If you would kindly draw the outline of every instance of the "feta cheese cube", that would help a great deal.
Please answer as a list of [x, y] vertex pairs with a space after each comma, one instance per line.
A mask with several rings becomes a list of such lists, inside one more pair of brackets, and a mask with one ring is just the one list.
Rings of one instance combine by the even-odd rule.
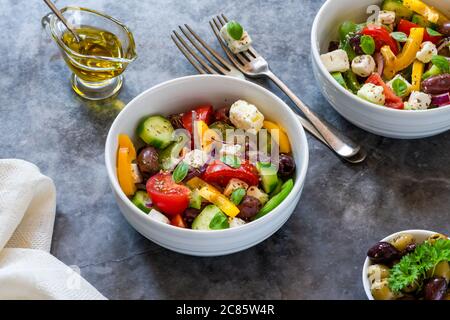
[[377, 22], [379, 24], [391, 26], [395, 23], [396, 13], [393, 11], [383, 11], [383, 10], [379, 12]]
[[170, 221], [165, 215], [154, 209], [152, 209], [149, 213], [148, 215], [150, 219], [161, 222], [161, 223], [170, 224]]
[[143, 178], [140, 172], [138, 165], [136, 163], [132, 163], [131, 165], [132, 169], [132, 174], [133, 180], [135, 184], [144, 182], [143, 181]]
[[354, 58], [351, 65], [352, 69], [352, 70], [355, 74], [360, 76], [363, 77], [367, 77], [371, 75], [375, 70], [376, 68], [376, 64], [372, 56], [368, 55], [362, 55]]
[[399, 74], [398, 74], [390, 81], [386, 84], [395, 92], [394, 87], [393, 89], [393, 84], [397, 79], [401, 80], [406, 84], [407, 88], [406, 93], [400, 96], [401, 97], [406, 97], [411, 91], [412, 85], [403, 77]]
[[429, 63], [432, 59], [433, 56], [438, 54], [438, 51], [436, 45], [429, 41], [428, 41], [421, 43], [421, 50], [417, 52], [416, 57], [418, 60], [424, 63]]
[[343, 49], [339, 49], [325, 54], [323, 54], [320, 56], [323, 63], [325, 67], [330, 73], [335, 72], [344, 72], [350, 69], [350, 64], [348, 56], [346, 52], [347, 51], [341, 50]]
[[231, 218], [229, 221], [229, 227], [232, 228], [238, 227], [246, 224], [247, 223], [243, 220], [239, 218], [235, 217], [236, 218]]
[[243, 100], [238, 100], [231, 106], [230, 113], [230, 120], [234, 126], [239, 129], [246, 130], [253, 130], [257, 132], [263, 127], [264, 117], [262, 113], [253, 105]]
[[408, 102], [405, 103], [405, 109], [410, 110], [426, 110], [431, 105], [432, 99], [431, 101], [431, 96], [425, 93], [418, 91], [413, 91], [410, 96]]
[[383, 105], [385, 104], [385, 99], [384, 88], [381, 86], [377, 86], [371, 83], [366, 83], [357, 93], [357, 95], [361, 98], [368, 101], [376, 104]]
[[194, 149], [186, 154], [183, 160], [186, 163], [190, 166], [194, 168], [199, 168], [201, 167], [207, 162], [208, 158], [208, 154], [205, 152], [199, 149]]
[[252, 43], [252, 40], [249, 35], [245, 30], [240, 40], [236, 40], [229, 35], [227, 27], [227, 24], [221, 28], [220, 33], [223, 39], [224, 39], [228, 46], [231, 51], [236, 54], [244, 51], [248, 50]]

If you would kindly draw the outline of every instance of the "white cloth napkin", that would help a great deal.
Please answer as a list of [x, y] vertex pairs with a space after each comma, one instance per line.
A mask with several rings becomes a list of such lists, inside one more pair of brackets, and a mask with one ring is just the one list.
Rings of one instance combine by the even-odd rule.
[[20, 160], [0, 160], [0, 299], [105, 299], [100, 293], [77, 273], [75, 268], [70, 268], [49, 253], [51, 245], [56, 206], [56, 195], [54, 183], [50, 178], [42, 175], [36, 165]]

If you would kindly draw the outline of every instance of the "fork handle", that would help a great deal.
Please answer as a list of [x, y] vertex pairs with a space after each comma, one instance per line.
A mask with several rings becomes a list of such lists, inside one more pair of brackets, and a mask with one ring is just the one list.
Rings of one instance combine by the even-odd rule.
[[323, 119], [322, 119], [317, 115], [293, 93], [284, 82], [280, 79], [272, 72], [269, 72], [265, 74], [289, 97], [323, 137], [333, 151], [334, 151], [339, 155], [345, 158], [351, 157], [355, 155], [360, 151], [361, 147], [340, 132], [330, 124]]

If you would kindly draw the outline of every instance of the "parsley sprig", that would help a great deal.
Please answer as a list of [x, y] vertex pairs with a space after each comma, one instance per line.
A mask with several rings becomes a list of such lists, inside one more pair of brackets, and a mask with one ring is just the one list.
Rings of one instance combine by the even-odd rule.
[[423, 280], [427, 278], [427, 272], [434, 269], [441, 261], [450, 261], [450, 239], [437, 239], [434, 243], [426, 242], [418, 246], [415, 251], [403, 257], [398, 264], [394, 265], [390, 272], [389, 280], [388, 281], [390, 289], [395, 292], [398, 292], [411, 285], [420, 284]]

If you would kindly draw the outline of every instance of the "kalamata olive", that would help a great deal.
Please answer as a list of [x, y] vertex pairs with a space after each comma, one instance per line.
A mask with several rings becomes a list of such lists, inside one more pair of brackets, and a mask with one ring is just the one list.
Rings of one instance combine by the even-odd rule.
[[435, 278], [430, 278], [426, 283], [424, 289], [424, 299], [427, 300], [443, 300], [446, 294], [447, 288], [447, 283], [445, 279], [441, 277], [433, 277]]
[[387, 242], [379, 242], [368, 251], [367, 256], [370, 258], [372, 262], [379, 264], [379, 263], [384, 264], [389, 264], [396, 260], [400, 257], [400, 252], [391, 244]]
[[190, 180], [195, 177], [200, 177], [203, 173], [201, 169], [202, 168], [196, 168], [190, 167], [186, 176], [184, 180], [182, 181], [186, 182]]
[[356, 34], [356, 35], [350, 38], [350, 44], [357, 55], [364, 55], [364, 51], [362, 49], [360, 43], [361, 45], [361, 37], [363, 37], [359, 34]]
[[139, 153], [137, 158], [137, 162], [139, 169], [143, 175], [152, 175], [158, 172], [160, 168], [159, 160], [159, 156], [157, 150], [153, 147], [148, 146], [142, 149]]
[[192, 224], [194, 220], [201, 212], [201, 210], [193, 208], [189, 208], [185, 210], [183, 214], [183, 218], [186, 224], [190, 227]]
[[330, 41], [328, 49], [328, 52], [331, 52], [339, 49], [339, 47], [340, 43], [337, 41]]
[[434, 95], [446, 93], [450, 91], [450, 74], [442, 74], [444, 75], [440, 75], [432, 77], [427, 79], [422, 82], [422, 88], [425, 93], [432, 94], [436, 94]]
[[183, 114], [176, 114], [168, 116], [168, 118], [172, 125], [174, 129], [183, 129], [183, 125], [182, 118]]
[[231, 122], [229, 118], [230, 112], [230, 107], [224, 107], [215, 111], [214, 116], [215, 121], [219, 121], [224, 122], [228, 124], [231, 124]]
[[250, 196], [245, 196], [241, 203], [238, 207], [240, 211], [240, 212], [237, 217], [238, 217], [246, 221], [248, 221], [252, 218], [257, 215], [261, 208], [261, 203], [257, 198]]
[[450, 36], [450, 22], [446, 22], [440, 27], [439, 32], [442, 34], [448, 36]]
[[417, 246], [417, 244], [415, 243], [410, 243], [410, 245], [409, 243], [401, 253], [402, 256], [404, 256], [413, 252], [414, 252]]
[[294, 174], [296, 166], [294, 159], [290, 156], [285, 154], [280, 154], [279, 161], [279, 171], [278, 173], [280, 177], [286, 178], [290, 177]]

